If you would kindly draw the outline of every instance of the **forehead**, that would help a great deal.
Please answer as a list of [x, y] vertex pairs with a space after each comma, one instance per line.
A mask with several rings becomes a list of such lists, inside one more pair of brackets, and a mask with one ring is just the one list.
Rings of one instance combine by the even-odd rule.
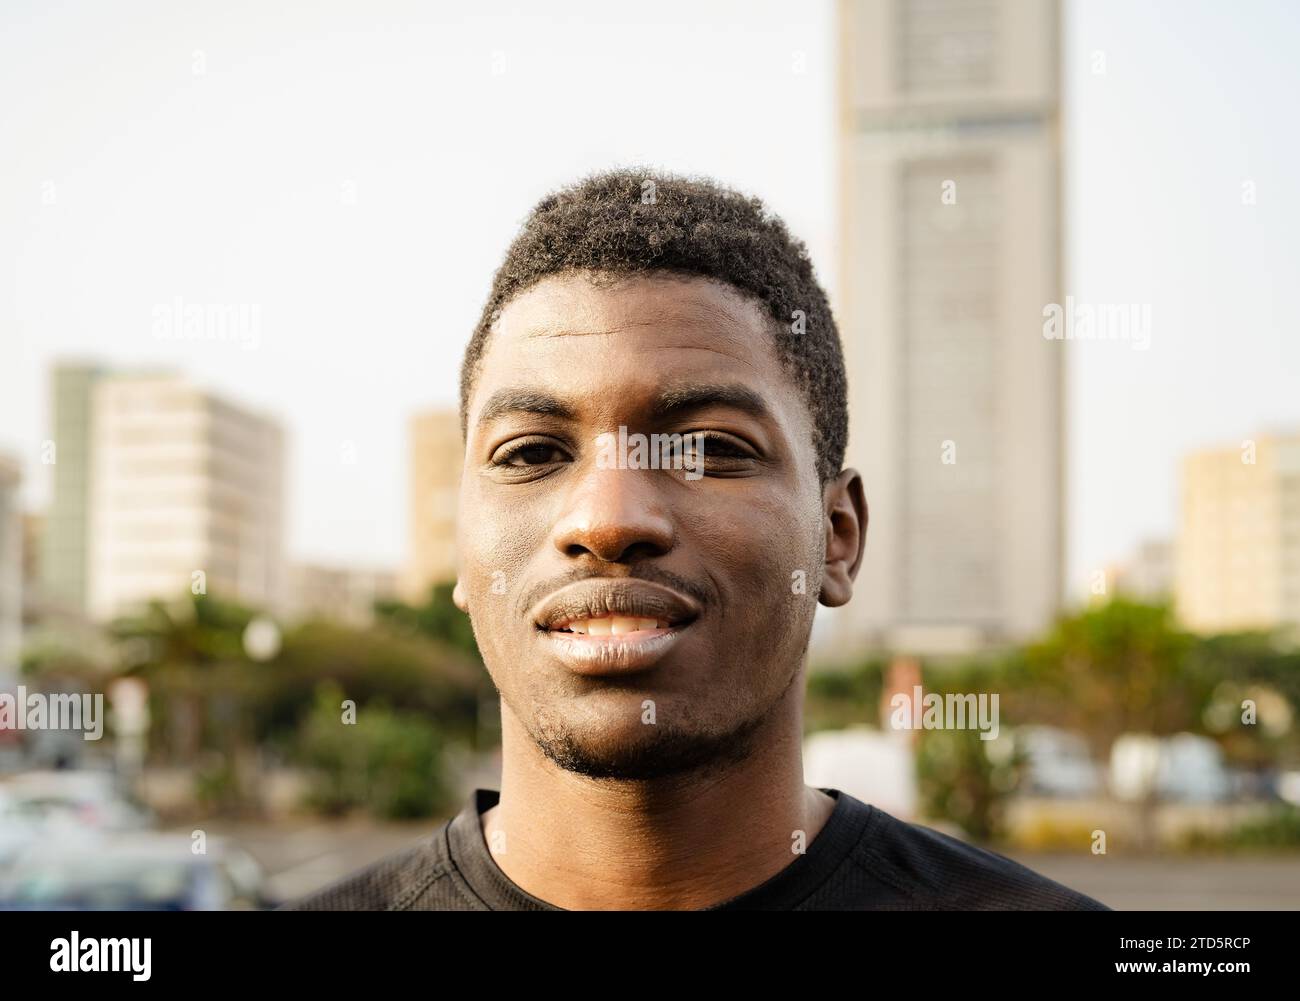
[[652, 397], [666, 382], [743, 383], [765, 398], [774, 410], [797, 405], [798, 399], [778, 360], [771, 319], [759, 304], [726, 285], [703, 278], [660, 275], [628, 278], [597, 284], [582, 273], [547, 278], [512, 300], [497, 320], [482, 359], [469, 410], [471, 428], [484, 401], [504, 386], [537, 385], [580, 404], [618, 411]]

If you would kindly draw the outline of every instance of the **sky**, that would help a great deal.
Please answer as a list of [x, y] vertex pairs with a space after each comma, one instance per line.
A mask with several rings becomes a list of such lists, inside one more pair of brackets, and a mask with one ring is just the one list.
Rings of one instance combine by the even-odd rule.
[[[279, 417], [290, 436], [289, 554], [298, 560], [396, 566], [406, 550], [406, 426], [412, 412], [455, 404], [458, 362], [501, 254], [532, 203], [549, 189], [600, 168], [632, 163], [710, 176], [760, 195], [806, 243], [834, 301], [837, 278], [834, 4], [705, 0], [628, 5], [573, 0], [531, 4], [320, 3], [8, 2], [0, 12], [0, 446], [25, 462], [25, 504], [38, 510], [50, 493], [39, 444], [48, 434], [48, 370], [57, 357], [177, 369], [211, 390]], [[1150, 349], [1124, 343], [1068, 342], [1068, 591], [1081, 592], [1095, 568], [1175, 529], [1178, 456], [1198, 446], [1235, 443], [1268, 428], [1300, 427], [1300, 304], [1294, 296], [1300, 147], [1294, 102], [1300, 91], [1300, 6], [1292, 3], [1080, 0], [1064, 4], [1063, 78], [1066, 292], [1080, 301], [1150, 304]], [[176, 302], [257, 307], [257, 342], [160, 340], [154, 308]]]

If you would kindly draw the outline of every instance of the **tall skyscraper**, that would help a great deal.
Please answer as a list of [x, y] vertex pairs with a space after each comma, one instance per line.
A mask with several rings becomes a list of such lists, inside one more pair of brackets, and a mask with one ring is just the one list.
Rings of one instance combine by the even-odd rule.
[[284, 450], [282, 430], [276, 423], [208, 393], [171, 374], [100, 376], [92, 388], [88, 541], [88, 611], [96, 620], [126, 613], [153, 598], [173, 600], [198, 592], [276, 610], [281, 603], [283, 586]]
[[1300, 433], [1259, 436], [1235, 446], [1198, 451], [1186, 457], [1182, 463], [1181, 514], [1175, 550], [1175, 609], [1183, 624], [1195, 631], [1208, 632], [1300, 626]]
[[24, 543], [23, 536], [23, 519], [19, 502], [19, 488], [21, 480], [21, 468], [17, 460], [0, 453], [0, 688], [17, 677], [22, 628]]
[[1061, 301], [1058, 5], [1054, 0], [840, 0], [841, 273], [836, 305], [850, 378], [850, 438], [847, 462], [863, 472], [871, 515], [856, 601], [833, 616], [831, 634], [842, 651], [882, 646], [908, 653], [960, 652], [1025, 638], [1047, 626], [1060, 606], [1063, 583], [1063, 452], [1062, 343], [1043, 336], [1044, 306]]
[[460, 477], [464, 455], [458, 411], [440, 410], [418, 414], [412, 418], [409, 427], [409, 528], [408, 559], [401, 577], [401, 592], [407, 601], [418, 603], [427, 599], [431, 585], [455, 581], [457, 567], [456, 538], [456, 517]]
[[52, 467], [52, 496], [42, 535], [41, 580], [42, 599], [52, 607], [75, 614], [84, 614], [88, 606], [90, 470], [92, 392], [95, 384], [104, 373], [94, 365], [64, 363], [55, 366], [51, 378], [51, 437], [42, 443], [42, 461]]

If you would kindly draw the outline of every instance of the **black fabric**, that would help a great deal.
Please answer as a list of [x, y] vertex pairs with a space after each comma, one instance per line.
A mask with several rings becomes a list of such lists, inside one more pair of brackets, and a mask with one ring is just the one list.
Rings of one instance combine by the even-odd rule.
[[[925, 827], [904, 822], [841, 791], [823, 787], [837, 802], [831, 816], [801, 856], [763, 884], [706, 910], [1110, 910], [1106, 906], [998, 854], [965, 843]], [[324, 889], [279, 908], [291, 910], [563, 910], [526, 893], [506, 876], [491, 856], [482, 832], [480, 816], [498, 802], [499, 792], [479, 788], [470, 795], [463, 810], [426, 839]]]

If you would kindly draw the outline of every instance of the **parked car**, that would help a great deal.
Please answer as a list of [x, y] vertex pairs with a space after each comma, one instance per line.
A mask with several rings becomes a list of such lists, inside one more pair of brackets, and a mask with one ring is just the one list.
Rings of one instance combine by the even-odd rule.
[[218, 838], [208, 838], [203, 854], [195, 854], [192, 840], [183, 834], [135, 833], [96, 835], [33, 846], [17, 858], [0, 880], [0, 910], [221, 910], [266, 909], [270, 904], [265, 888], [265, 873], [251, 855]]
[[0, 790], [10, 802], [11, 807], [32, 819], [49, 824], [66, 824], [95, 830], [114, 831], [140, 830], [152, 826], [154, 819], [150, 811], [126, 798], [117, 787], [113, 773], [97, 771], [33, 771], [16, 774], [0, 785]]
[[30, 845], [63, 840], [94, 832], [143, 830], [153, 825], [153, 815], [147, 810], [130, 802], [119, 794], [109, 773], [48, 771], [20, 773], [0, 783], [0, 871], [13, 864], [16, 858]]
[[1169, 737], [1162, 741], [1161, 756], [1156, 781], [1158, 795], [1163, 799], [1182, 802], [1201, 803], [1223, 802], [1232, 798], [1234, 787], [1233, 777], [1225, 765], [1223, 752], [1216, 742], [1203, 736], [1186, 733]]
[[1117, 797], [1126, 800], [1137, 800], [1149, 795], [1164, 801], [1190, 803], [1211, 803], [1227, 801], [1233, 797], [1235, 783], [1232, 774], [1226, 767], [1222, 751], [1213, 740], [1199, 735], [1183, 733], [1163, 738], [1148, 734], [1124, 734], [1115, 741], [1111, 754], [1111, 787]]
[[12, 795], [0, 787], [0, 871], [9, 864], [15, 856], [36, 840], [40, 833], [40, 826], [19, 804]]
[[1055, 727], [1040, 725], [1019, 727], [1015, 733], [1015, 741], [1025, 756], [1024, 791], [1032, 795], [1066, 798], [1099, 796], [1103, 789], [1101, 770], [1092, 758], [1087, 742], [1081, 735]]

